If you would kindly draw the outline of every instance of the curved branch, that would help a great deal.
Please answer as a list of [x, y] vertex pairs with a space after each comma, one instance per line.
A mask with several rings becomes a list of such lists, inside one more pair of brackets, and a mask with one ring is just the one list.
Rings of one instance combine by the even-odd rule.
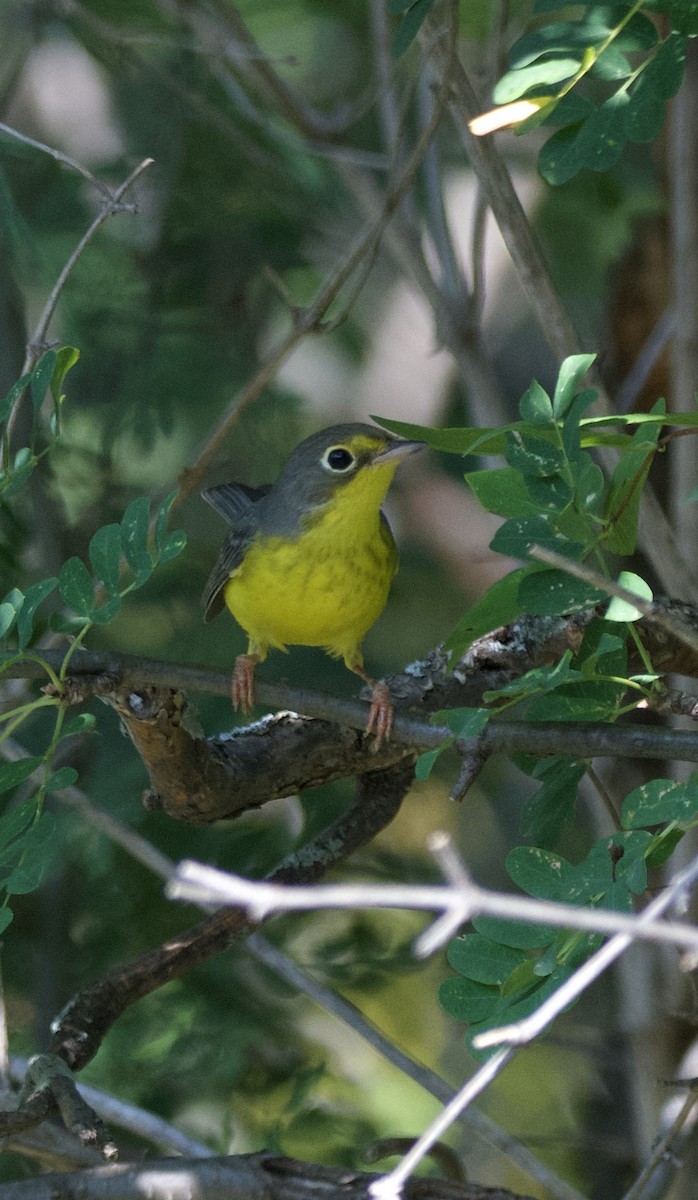
[[[104, 1036], [126, 1008], [172, 979], [182, 975], [227, 947], [235, 936], [254, 927], [243, 908], [215, 913], [160, 947], [106, 976], [96, 984], [76, 994], [52, 1025], [52, 1050], [75, 1070], [81, 1070], [98, 1050]], [[320, 834], [295, 853], [287, 857], [268, 877], [272, 882], [314, 882], [360, 847], [373, 839], [396, 815], [413, 779], [413, 763], [409, 762], [359, 777], [355, 804]]]

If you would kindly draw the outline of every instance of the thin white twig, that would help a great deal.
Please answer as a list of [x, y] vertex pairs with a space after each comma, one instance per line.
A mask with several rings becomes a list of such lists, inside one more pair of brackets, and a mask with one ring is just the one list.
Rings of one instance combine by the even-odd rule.
[[[467, 880], [455, 886], [373, 885], [369, 884], [296, 886], [249, 880], [190, 860], [182, 860], [166, 887], [168, 897], [196, 903], [230, 905], [244, 908], [253, 920], [264, 920], [271, 912], [310, 911], [328, 908], [387, 908], [436, 911], [453, 917], [450, 927], [459, 927], [478, 914], [545, 925], [665, 943], [694, 948], [698, 945], [698, 929], [688, 924], [652, 920], [655, 910], [651, 905], [638, 916], [593, 909], [490, 891]], [[433, 926], [416, 940], [415, 951], [422, 958], [439, 947], [450, 934], [441, 926], [435, 938]]]
[[[453, 1088], [434, 1072], [411, 1058], [369, 1021], [352, 1002], [324, 986], [281, 952], [258, 932], [246, 940], [246, 949], [294, 988], [303, 993], [337, 1019], [343, 1022], [390, 1063], [442, 1103], [447, 1104], [456, 1098]], [[583, 1200], [581, 1194], [536, 1157], [529, 1149], [476, 1108], [458, 1118], [470, 1132], [474, 1132], [488, 1144], [504, 1154], [531, 1178], [544, 1187], [553, 1200]]]
[[[578, 969], [531, 1017], [511, 1025], [476, 1036], [472, 1044], [479, 1049], [507, 1042], [480, 1068], [392, 1171], [370, 1186], [370, 1194], [383, 1200], [401, 1195], [404, 1184], [419, 1163], [465, 1109], [503, 1069], [516, 1052], [517, 1047], [534, 1039], [633, 942], [633, 936], [629, 934], [615, 937]], [[665, 892], [654, 900], [635, 921], [638, 927], [681, 901], [698, 877], [698, 858], [669, 884]]]
[[658, 896], [636, 917], [632, 918], [636, 932], [620, 933], [599, 949], [530, 1016], [512, 1024], [481, 1033], [473, 1039], [473, 1044], [478, 1050], [505, 1043], [511, 1045], [528, 1043], [536, 1037], [631, 945], [635, 937], [642, 936], [640, 930], [647, 927], [666, 910], [681, 902], [698, 878], [698, 857], [668, 884], [665, 890]]
[[429, 1152], [433, 1145], [444, 1135], [465, 1109], [489, 1084], [498, 1075], [515, 1051], [510, 1048], [496, 1053], [477, 1071], [414, 1144], [410, 1150], [393, 1170], [371, 1184], [368, 1189], [370, 1194], [383, 1200], [393, 1197], [400, 1197], [404, 1184], [416, 1167]]

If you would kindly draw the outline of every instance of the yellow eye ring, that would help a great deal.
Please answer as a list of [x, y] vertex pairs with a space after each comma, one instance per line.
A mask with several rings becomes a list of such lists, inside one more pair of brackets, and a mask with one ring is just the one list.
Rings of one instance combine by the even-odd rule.
[[341, 475], [346, 474], [355, 468], [357, 459], [346, 446], [336, 445], [328, 448], [321, 460], [322, 467], [332, 473]]

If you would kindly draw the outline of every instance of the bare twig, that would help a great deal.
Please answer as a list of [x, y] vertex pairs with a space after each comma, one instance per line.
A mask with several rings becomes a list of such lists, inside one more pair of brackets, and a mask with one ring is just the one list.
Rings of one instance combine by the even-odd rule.
[[166, 886], [166, 894], [171, 898], [199, 904], [228, 905], [245, 909], [254, 922], [265, 920], [272, 912], [315, 911], [323, 909], [395, 908], [409, 910], [434, 910], [449, 914], [450, 920], [432, 927], [415, 941], [415, 954], [423, 958], [437, 949], [474, 916], [479, 914], [545, 925], [601, 933], [688, 947], [698, 947], [698, 929], [689, 924], [653, 921], [643, 913], [638, 916], [495, 892], [479, 887], [468, 878], [464, 867], [461, 885], [435, 886], [369, 884], [297, 886], [291, 887], [267, 881], [253, 881], [189, 860], [183, 860]]
[[145, 158], [115, 190], [104, 195], [104, 188], [100, 188], [103, 200], [100, 210], [80, 240], [62, 269], [42, 311], [34, 331], [29, 341], [22, 374], [29, 372], [43, 351], [49, 325], [53, 317], [60, 293], [81, 255], [96, 233], [109, 217], [124, 210], [123, 198], [140, 176], [154, 161], [150, 158]]
[[[185, 1134], [161, 1118], [89, 1085], [80, 1083], [77, 1088], [88, 1105], [104, 1120], [149, 1141], [164, 1151], [203, 1158], [214, 1156], [210, 1147]], [[15, 1056], [10, 1057], [10, 1070], [12, 1079], [17, 1083], [23, 1083], [29, 1068], [28, 1060]]]
[[[395, 183], [386, 194], [380, 215], [356, 240], [332, 275], [309, 306], [298, 313], [290, 331], [270, 353], [257, 374], [235, 397], [224, 416], [199, 453], [193, 466], [185, 470], [180, 478], [179, 502], [200, 488], [207, 470], [225, 438], [245, 408], [257, 398], [289, 355], [306, 336], [319, 330], [329, 308], [358, 269], [374, 255], [384, 231], [401, 201], [409, 189], [439, 123], [445, 103], [448, 85], [446, 81], [437, 100], [431, 120], [422, 132], [414, 148], [399, 171]], [[357, 297], [354, 290], [351, 302]]]
[[[444, 1104], [448, 1104], [455, 1094], [453, 1090], [441, 1077], [406, 1054], [368, 1020], [353, 1003], [331, 991], [309, 975], [268, 942], [260, 933], [254, 933], [246, 942], [247, 950], [297, 990], [305, 994], [333, 1016], [344, 1023], [395, 1067]], [[461, 1124], [505, 1155], [531, 1178], [545, 1188], [552, 1200], [583, 1200], [580, 1194], [529, 1151], [526, 1146], [510, 1135], [487, 1116], [474, 1108], [460, 1117]]]
[[689, 1117], [698, 1103], [698, 1096], [692, 1091], [687, 1097], [675, 1119], [665, 1133], [655, 1145], [651, 1156], [629, 1189], [624, 1195], [623, 1200], [641, 1200], [646, 1187], [651, 1180], [657, 1169], [664, 1166], [671, 1155], [672, 1149]]
[[[516, 1046], [528, 1043], [540, 1033], [633, 943], [633, 935], [619, 934], [593, 955], [529, 1017], [509, 1026], [477, 1035], [473, 1044], [482, 1048], [509, 1043], [496, 1052], [471, 1078], [454, 1099], [424, 1133], [395, 1169], [371, 1186], [371, 1194], [382, 1199], [400, 1196], [406, 1181], [434, 1143], [441, 1139], [456, 1119], [505, 1067], [514, 1055]], [[672, 880], [663, 894], [658, 897], [635, 919], [636, 933], [640, 926], [645, 927], [668, 908], [676, 904], [695, 883], [698, 876], [698, 859]]]
[[98, 191], [106, 203], [112, 203], [114, 196], [109, 187], [90, 172], [85, 166], [62, 151], [47, 145], [5, 124], [0, 121], [0, 132], [9, 136], [21, 143], [48, 155], [58, 162], [81, 175], [85, 179]]
[[656, 919], [666, 911], [679, 903], [695, 885], [698, 875], [698, 859], [695, 859], [669, 882], [663, 892], [647, 905], [641, 913], [631, 919], [636, 932], [620, 932], [594, 954], [539, 1007], [531, 1016], [513, 1024], [484, 1032], [476, 1036], [474, 1043], [479, 1049], [502, 1044], [525, 1044], [536, 1037], [628, 948], [636, 937], [643, 937], [646, 930], [656, 923]]
[[57, 1109], [67, 1129], [75, 1135], [83, 1144], [96, 1148], [108, 1162], [118, 1157], [118, 1152], [100, 1118], [82, 1097], [70, 1071], [63, 1060], [54, 1055], [44, 1054], [30, 1059], [23, 1083], [18, 1110], [0, 1114], [0, 1131], [6, 1132], [3, 1127], [6, 1123], [10, 1132], [15, 1132], [24, 1113], [30, 1128], [36, 1121], [36, 1105], [44, 1100]]

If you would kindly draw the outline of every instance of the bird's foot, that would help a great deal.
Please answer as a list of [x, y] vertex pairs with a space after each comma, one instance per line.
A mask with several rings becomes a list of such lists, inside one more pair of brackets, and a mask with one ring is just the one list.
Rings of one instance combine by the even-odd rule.
[[233, 708], [247, 714], [254, 707], [255, 697], [254, 677], [256, 664], [259, 660], [256, 655], [246, 654], [241, 654], [236, 659], [231, 682], [231, 692]]
[[367, 735], [373, 733], [375, 737], [375, 751], [379, 749], [384, 740], [389, 740], [392, 731], [394, 716], [394, 710], [388, 686], [381, 682], [374, 682], [371, 697], [371, 705], [366, 730]]

